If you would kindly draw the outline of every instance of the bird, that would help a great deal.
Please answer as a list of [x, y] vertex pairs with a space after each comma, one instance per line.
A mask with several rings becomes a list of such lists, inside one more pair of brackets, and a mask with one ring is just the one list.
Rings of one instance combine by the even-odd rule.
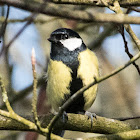
[[[71, 29], [65, 28], [59, 28], [52, 32], [48, 40], [49, 41], [51, 42], [50, 59], [48, 63], [47, 78], [47, 85], [46, 90], [48, 98], [48, 100], [52, 107], [56, 112], [58, 112], [60, 107], [74, 94], [80, 89], [85, 86], [89, 84], [95, 80], [95, 78], [99, 77], [99, 71], [98, 60], [94, 52], [89, 49], [88, 48], [85, 44], [83, 40], [78, 33]], [[97, 92], [97, 89], [98, 85], [96, 84], [91, 87], [85, 91], [84, 92], [79, 98], [71, 103], [66, 109], [66, 113], [75, 113], [73, 114], [85, 113], [87, 109], [89, 109], [95, 100]]]

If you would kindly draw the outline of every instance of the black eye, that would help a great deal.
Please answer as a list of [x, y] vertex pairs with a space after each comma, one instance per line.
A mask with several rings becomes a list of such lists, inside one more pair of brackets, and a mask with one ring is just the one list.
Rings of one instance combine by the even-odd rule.
[[68, 35], [66, 34], [58, 34], [54, 35], [54, 38], [57, 40], [63, 40], [68, 39]]
[[63, 35], [66, 37], [63, 38], [68, 39], [68, 35], [67, 34]]

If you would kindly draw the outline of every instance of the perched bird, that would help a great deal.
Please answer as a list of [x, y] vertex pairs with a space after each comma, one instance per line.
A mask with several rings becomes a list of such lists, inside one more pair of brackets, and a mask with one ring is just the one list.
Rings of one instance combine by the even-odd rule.
[[[65, 28], [61, 28], [56, 30], [51, 34], [49, 39], [48, 39], [51, 43], [50, 62], [49, 60], [47, 75], [48, 80], [47, 83], [47, 87], [46, 91], [47, 91], [48, 100], [50, 103], [52, 107], [56, 112], [59, 111], [59, 107], [60, 107], [76, 92], [84, 86], [85, 86], [93, 82], [95, 77], [98, 77], [99, 73], [98, 68], [98, 61], [96, 56], [92, 51], [87, 48], [79, 34], [74, 31], [70, 29]], [[96, 97], [97, 88], [97, 84], [87, 90], [75, 101], [66, 109], [66, 113], [85, 113], [85, 112], [93, 103]]]

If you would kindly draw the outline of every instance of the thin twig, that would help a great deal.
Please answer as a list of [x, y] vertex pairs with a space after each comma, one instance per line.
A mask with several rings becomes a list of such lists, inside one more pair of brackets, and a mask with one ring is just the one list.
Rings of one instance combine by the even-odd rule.
[[[5, 46], [4, 45], [4, 49], [0, 52], [0, 56], [1, 56], [4, 50], [8, 50], [8, 49], [11, 45], [21, 34], [27, 27], [27, 26], [31, 24], [36, 16], [37, 16], [38, 12], [38, 11], [34, 11], [34, 13], [30, 16], [28, 21], [27, 22], [21, 29], [22, 30], [18, 30], [20, 31], [12, 38], [14, 39], [10, 39], [12, 40]], [[47, 2], [44, 2], [40, 4], [38, 8], [39, 11], [42, 9], [42, 11], [45, 7], [45, 3]], [[1, 2], [1, 1], [0, 0], [0, 2]], [[26, 6], [27, 6], [27, 5], [26, 4]]]
[[124, 121], [136, 119], [140, 119], [140, 116], [136, 116], [132, 117], [128, 117], [118, 118], [114, 118], [114, 119], [122, 121]]
[[33, 90], [32, 105], [32, 111], [34, 118], [35, 123], [37, 126], [39, 130], [40, 126], [40, 125], [37, 114], [37, 77], [35, 65], [36, 63], [35, 51], [33, 47], [32, 51], [31, 60], [32, 65], [33, 77]]
[[4, 36], [6, 29], [8, 19], [10, 11], [10, 6], [7, 7], [7, 12], [6, 17], [1, 27], [0, 34], [0, 38]]
[[2, 93], [3, 101], [5, 102], [7, 109], [10, 113], [14, 113], [14, 112], [9, 102], [7, 94], [4, 83], [3, 84], [2, 77], [0, 75], [0, 85]]
[[[0, 56], [1, 56], [4, 50], [8, 50], [8, 49], [11, 45], [21, 34], [33, 21], [36, 16], [37, 16], [38, 12], [39, 11], [35, 11], [29, 18], [27, 22], [19, 31], [13, 38], [14, 39], [10, 39], [12, 40], [5, 46], [4, 45], [4, 49], [0, 52]], [[38, 10], [43, 9], [44, 9], [45, 5], [45, 2], [44, 2], [41, 4], [40, 5], [38, 8]]]
[[135, 11], [136, 12], [140, 12], [140, 9], [138, 8], [131, 7], [128, 9]]
[[2, 115], [13, 119], [18, 121], [19, 122], [24, 123], [22, 124], [28, 125], [32, 130], [34, 128], [36, 131], [36, 128], [33, 123], [21, 117], [14, 112], [9, 102], [6, 90], [1, 76], [0, 77], [0, 86], [2, 91], [3, 101], [5, 102], [7, 109], [9, 112], [4, 111], [0, 109], [0, 115]]
[[29, 127], [29, 129], [33, 130], [37, 130], [37, 128], [35, 124], [28, 120], [23, 118], [23, 117], [20, 116], [15, 113], [6, 112], [6, 111], [0, 109], [0, 115], [7, 117], [7, 118], [11, 118], [12, 120], [16, 120], [16, 121], [21, 123]]
[[78, 98], [81, 94], [92, 86], [105, 80], [109, 78], [118, 73], [127, 67], [139, 58], [140, 58], [140, 51], [139, 53], [129, 60], [127, 63], [120, 67], [116, 69], [109, 74], [99, 78], [96, 78], [97, 80], [93, 82], [86, 86], [85, 86], [72, 95], [67, 101], [63, 104], [58, 113], [52, 120], [48, 126], [49, 127], [47, 127], [49, 131], [48, 136], [47, 134], [48, 139], [50, 139], [50, 135], [52, 131], [52, 129], [54, 125], [66, 109], [72, 102]]
[[7, 12], [6, 17], [1, 27], [0, 34], [0, 39], [2, 36], [3, 40], [3, 44], [0, 54], [3, 52], [5, 43], [4, 37], [5, 35], [7, 25], [7, 21], [9, 16], [10, 10], [10, 6], [7, 7]]
[[[47, 24], [56, 20], [59, 20], [61, 18], [55, 17], [50, 19], [45, 19], [39, 18], [38, 20], [38, 18], [33, 20], [33, 23], [36, 24]], [[18, 23], [27, 22], [29, 20], [30, 16], [28, 17], [26, 17], [22, 19], [9, 19], [8, 18], [7, 23]], [[0, 23], [5, 21], [5, 18], [4, 17], [0, 17]]]
[[[140, 52], [140, 41], [136, 35], [133, 31], [129, 24], [124, 24], [125, 29], [129, 34], [133, 40], [137, 47]], [[107, 7], [111, 9], [109, 10], [113, 10], [115, 13], [119, 14], [119, 17], [123, 17], [124, 15], [123, 11], [121, 10], [119, 2], [116, 0], [114, 2], [114, 6], [111, 6], [109, 3], [105, 2]]]
[[[17, 95], [13, 97], [10, 101], [10, 103], [11, 105], [17, 102], [18, 102], [24, 98], [29, 94], [32, 89], [33, 85], [29, 85], [28, 87], [22, 90], [15, 94]], [[39, 79], [38, 80], [38, 86], [39, 86], [45, 83], [45, 79], [41, 78]], [[5, 107], [5, 104], [2, 104], [0, 107], [2, 109], [6, 108]], [[12, 94], [11, 92], [10, 94]]]
[[[124, 43], [125, 51], [129, 57], [131, 59], [133, 56], [129, 51], [128, 45], [126, 44], [128, 44], [125, 37], [124, 30], [124, 26], [122, 25], [118, 26], [120, 27], [118, 31], [119, 31], [123, 39]], [[140, 69], [138, 65], [134, 62], [132, 64], [134, 65], [137, 70], [140, 76]]]
[[99, 35], [96, 39], [92, 41], [88, 44], [88, 48], [93, 50], [94, 49], [98, 48], [103, 42], [106, 38], [107, 37], [111, 35], [111, 34], [114, 30], [112, 29], [114, 29], [114, 25], [112, 24], [108, 24], [110, 25], [105, 26], [104, 31], [100, 34]]
[[36, 13], [33, 13], [30, 17], [26, 24], [22, 27], [19, 31], [13, 38], [14, 39], [10, 39], [12, 40], [4, 47], [3, 46], [4, 49], [0, 52], [0, 56], [1, 56], [4, 50], [8, 50], [8, 49], [12, 43], [16, 40], [27, 27], [29, 25], [30, 25], [36, 16]]
[[126, 30], [129, 34], [136, 45], [136, 46], [140, 52], [140, 41], [136, 35], [133, 31], [130, 25], [126, 24], [124, 26]]

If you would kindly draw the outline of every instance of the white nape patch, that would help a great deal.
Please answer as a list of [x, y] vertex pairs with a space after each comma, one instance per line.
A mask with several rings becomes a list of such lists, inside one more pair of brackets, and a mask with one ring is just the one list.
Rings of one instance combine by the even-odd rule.
[[63, 45], [63, 46], [69, 50], [69, 51], [73, 51], [81, 46], [82, 42], [83, 41], [79, 38], [68, 38], [70, 39], [60, 40], [60, 41]]

